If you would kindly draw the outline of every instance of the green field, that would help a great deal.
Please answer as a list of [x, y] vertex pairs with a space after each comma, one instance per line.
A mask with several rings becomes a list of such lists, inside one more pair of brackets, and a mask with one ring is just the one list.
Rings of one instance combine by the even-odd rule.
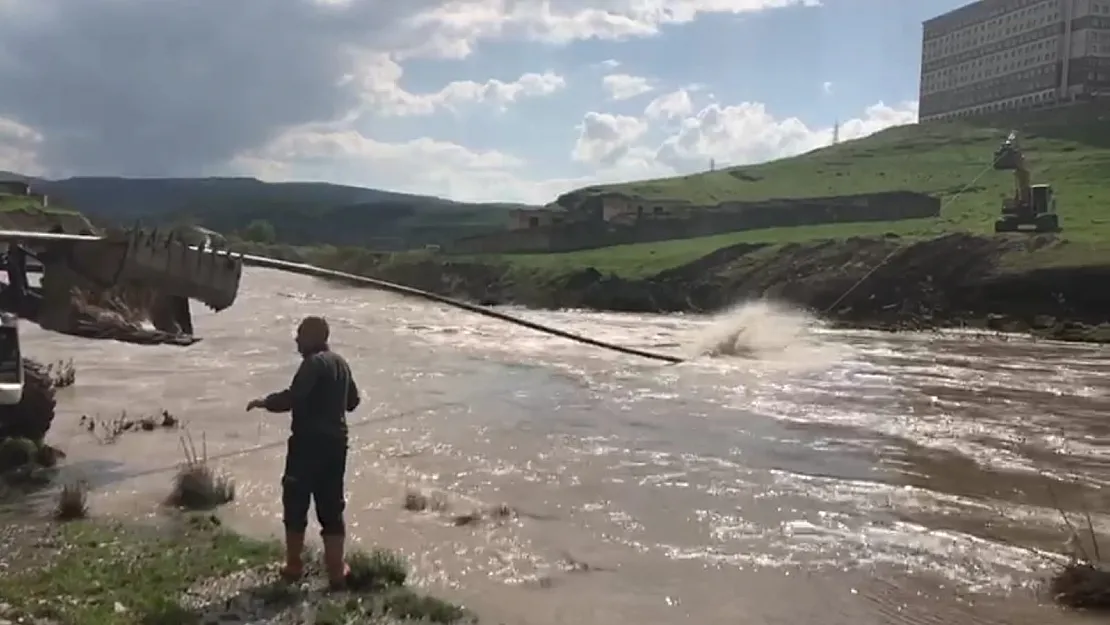
[[839, 224], [746, 231], [692, 239], [630, 245], [559, 254], [511, 255], [500, 257], [516, 265], [543, 271], [588, 266], [625, 275], [646, 275], [693, 260], [720, 247], [743, 242], [783, 243], [889, 234], [914, 237], [961, 231], [991, 234], [1003, 199], [1013, 193], [1013, 173], [991, 169], [994, 152], [1012, 128], [1017, 130], [1036, 183], [1053, 184], [1067, 244], [1038, 256], [1037, 263], [1072, 264], [1110, 258], [1110, 115], [1093, 109], [1075, 109], [974, 122], [944, 122], [895, 127], [871, 136], [778, 161], [687, 176], [590, 188], [579, 193], [617, 192], [646, 199], [678, 199], [707, 204], [736, 200], [843, 195], [895, 190], [926, 192], [942, 199], [941, 218], [935, 219]]
[[50, 206], [44, 210], [41, 206], [41, 201], [39, 198], [20, 195], [13, 195], [0, 193], [0, 212], [24, 211], [28, 212], [55, 215], [70, 215], [75, 214], [75, 211], [59, 206]]
[[565, 253], [541, 254], [515, 254], [496, 257], [517, 266], [545, 272], [559, 273], [589, 266], [604, 272], [630, 277], [647, 276], [694, 260], [714, 250], [740, 243], [792, 243], [828, 239], [844, 239], [854, 236], [881, 236], [888, 233], [895, 233], [906, 236], [929, 236], [943, 233], [942, 227], [933, 220], [922, 219], [897, 222], [882, 222], [850, 224], [831, 224], [807, 227], [764, 229], [696, 238], [617, 246]]

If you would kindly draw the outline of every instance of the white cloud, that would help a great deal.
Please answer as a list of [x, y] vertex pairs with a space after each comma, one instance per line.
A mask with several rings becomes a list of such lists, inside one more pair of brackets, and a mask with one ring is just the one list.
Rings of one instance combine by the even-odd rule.
[[411, 93], [399, 85], [403, 74], [403, 67], [388, 54], [362, 54], [358, 74], [345, 77], [349, 81], [359, 81], [363, 92], [366, 112], [386, 116], [404, 116], [429, 115], [443, 109], [456, 110], [460, 105], [473, 104], [487, 104], [503, 111], [508, 105], [526, 98], [549, 96], [565, 88], [567, 83], [563, 77], [552, 72], [536, 73], [526, 73], [510, 83], [493, 78], [482, 83], [467, 80], [451, 82], [437, 91], [429, 93]]
[[[587, 113], [576, 129], [578, 136], [570, 155], [573, 160], [591, 169], [589, 174], [572, 177], [542, 177], [526, 162], [500, 151], [475, 151], [459, 145], [427, 139], [395, 143], [379, 142], [356, 132], [306, 126], [287, 133], [264, 148], [237, 159], [237, 171], [271, 180], [314, 179], [361, 185], [381, 186], [409, 192], [442, 195], [468, 201], [518, 201], [539, 204], [551, 201], [560, 193], [590, 185], [669, 176], [705, 170], [712, 159], [720, 167], [755, 163], [798, 154], [832, 144], [833, 127], [812, 127], [795, 118], [777, 118], [760, 103], [747, 103], [725, 106], [712, 102], [695, 113], [673, 113], [669, 128], [650, 125], [667, 115], [637, 117], [596, 112]], [[856, 139], [892, 126], [916, 122], [917, 104], [904, 103], [893, 106], [878, 103], [867, 108], [860, 117], [840, 123], [840, 140]], [[689, 102], [689, 95], [683, 98], [669, 93], [675, 101]], [[367, 180], [367, 171], [374, 172], [375, 179]]]
[[627, 100], [650, 92], [654, 89], [650, 80], [644, 77], [622, 74], [611, 74], [602, 77], [602, 84], [611, 100]]
[[571, 155], [575, 161], [597, 165], [611, 165], [628, 154], [629, 150], [648, 130], [648, 125], [644, 120], [628, 116], [591, 112], [586, 114], [582, 122], [578, 127], [579, 136]]
[[[681, 128], [663, 142], [658, 151], [658, 160], [678, 169], [694, 166], [711, 158], [721, 165], [749, 164], [802, 153], [831, 144], [833, 128], [811, 128], [797, 118], [776, 119], [761, 103], [746, 102], [730, 106], [724, 106], [714, 103], [682, 121]], [[888, 127], [915, 122], [917, 118], [917, 104], [908, 102], [892, 107], [880, 102], [866, 109], [862, 117], [843, 122], [840, 126], [841, 141], [859, 138]]]
[[827, 95], [831, 95], [833, 92], [833, 83], [828, 81], [827, 81], [822, 84], [822, 91]]
[[[520, 159], [497, 150], [473, 150], [457, 144], [425, 138], [393, 143], [377, 141], [356, 131], [321, 131], [307, 127], [291, 130], [262, 148], [242, 154], [231, 165], [236, 172], [271, 181], [292, 180], [315, 180], [356, 185], [366, 185], [366, 171], [372, 171], [382, 182], [378, 186], [458, 199], [489, 200], [489, 189], [519, 180], [519, 170], [524, 164]], [[510, 201], [511, 197], [497, 197], [502, 201]]]
[[611, 70], [616, 68], [621, 65], [620, 61], [613, 59], [608, 59], [595, 64], [594, 63], [594, 67], [606, 69]]
[[408, 28], [430, 34], [407, 51], [405, 55], [426, 55], [459, 58], [470, 55], [477, 40], [495, 37], [510, 37], [564, 44], [572, 41], [593, 39], [618, 40], [656, 35], [663, 26], [688, 23], [705, 14], [742, 14], [795, 6], [817, 7], [821, 4], [819, 0], [560, 0], [556, 3], [549, 0], [452, 0], [430, 10], [417, 14], [407, 21]]
[[690, 96], [690, 92], [686, 89], [679, 90], [659, 96], [647, 105], [644, 113], [649, 119], [658, 120], [671, 120], [683, 118], [691, 114], [693, 110], [693, 104]]
[[30, 175], [38, 175], [42, 170], [37, 157], [37, 149], [44, 139], [41, 134], [34, 130], [13, 120], [0, 117], [0, 170], [9, 171]]

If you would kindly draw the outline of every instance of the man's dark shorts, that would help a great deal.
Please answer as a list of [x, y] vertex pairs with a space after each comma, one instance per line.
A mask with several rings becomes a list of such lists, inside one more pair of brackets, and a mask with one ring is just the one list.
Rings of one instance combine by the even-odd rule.
[[289, 438], [283, 481], [283, 513], [286, 532], [304, 533], [307, 528], [310, 502], [314, 502], [322, 536], [340, 536], [345, 534], [344, 514], [345, 506], [345, 471], [348, 446], [346, 438], [293, 436]]

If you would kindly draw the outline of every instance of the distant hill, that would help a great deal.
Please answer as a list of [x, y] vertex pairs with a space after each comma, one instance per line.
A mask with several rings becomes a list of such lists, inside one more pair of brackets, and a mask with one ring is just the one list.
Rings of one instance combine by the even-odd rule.
[[196, 223], [221, 232], [230, 233], [245, 230], [258, 219], [270, 223], [278, 240], [295, 245], [332, 244], [398, 249], [448, 241], [458, 238], [504, 228], [510, 210], [520, 205], [460, 203], [435, 197], [324, 183], [268, 183], [250, 178], [153, 178], [79, 177], [55, 180], [29, 178], [10, 172], [0, 172], [0, 179], [28, 179], [39, 192], [48, 194], [53, 201], [82, 212], [98, 223], [129, 223], [138, 220], [151, 225], [186, 222]]

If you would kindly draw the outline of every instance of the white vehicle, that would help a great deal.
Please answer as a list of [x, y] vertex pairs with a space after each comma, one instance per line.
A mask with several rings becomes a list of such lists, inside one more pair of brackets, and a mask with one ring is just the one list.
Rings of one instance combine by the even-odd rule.
[[8, 313], [0, 313], [0, 405], [14, 405], [20, 403], [23, 394], [24, 382], [24, 371], [20, 345], [18, 321], [17, 317]]

